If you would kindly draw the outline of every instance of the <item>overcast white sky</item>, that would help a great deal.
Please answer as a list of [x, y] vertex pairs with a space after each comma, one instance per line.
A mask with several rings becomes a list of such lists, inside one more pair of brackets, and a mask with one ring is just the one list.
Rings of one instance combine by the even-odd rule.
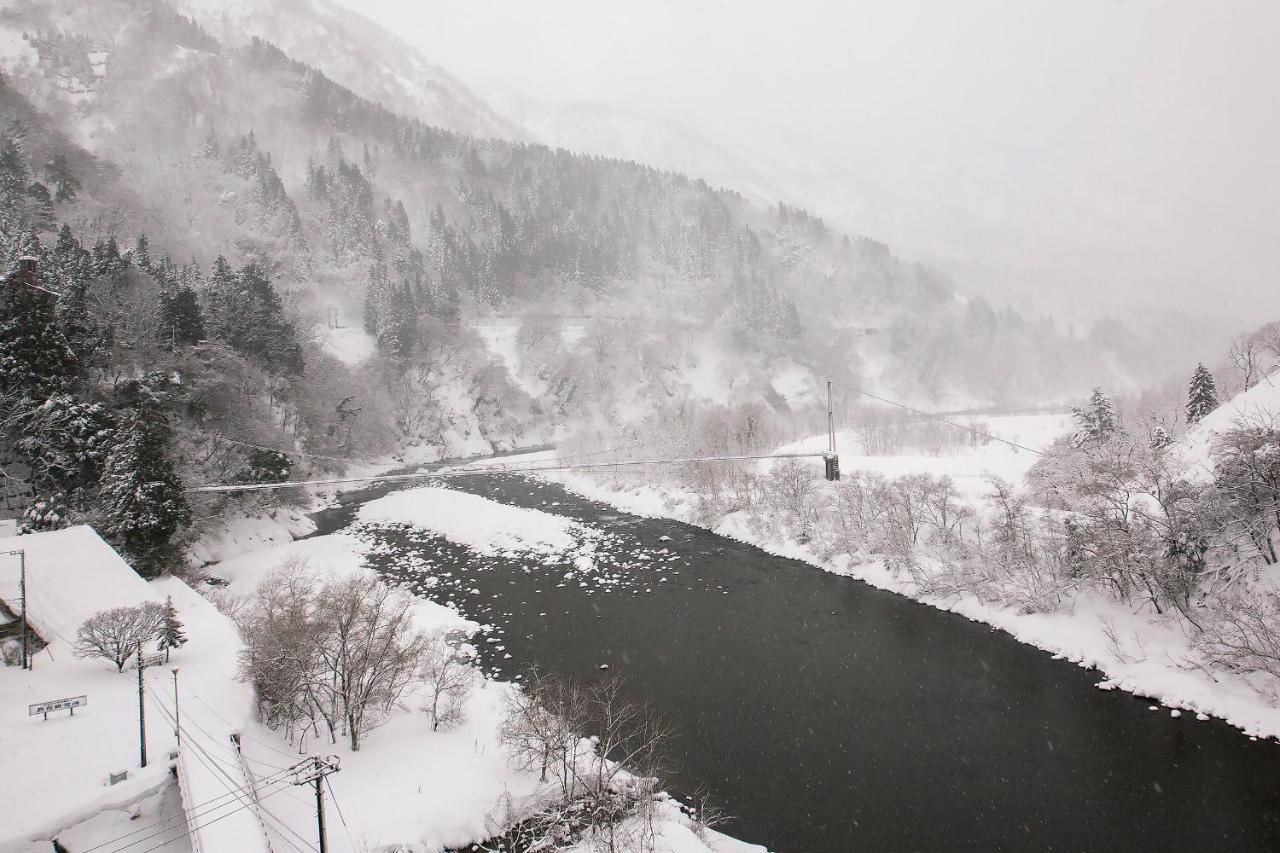
[[648, 0], [509, 2], [490, 0], [343, 0], [393, 29], [485, 97], [513, 89], [550, 103], [593, 102], [631, 113], [678, 119], [772, 170], [795, 197], [827, 218], [888, 242], [898, 253], [930, 259], [972, 288], [983, 282], [1050, 310], [1084, 302], [1111, 309], [1126, 301], [1164, 301], [1183, 308], [1238, 313], [1260, 303], [1273, 320], [1280, 306], [1280, 2], [1223, 0], [1189, 2], [903, 2]]

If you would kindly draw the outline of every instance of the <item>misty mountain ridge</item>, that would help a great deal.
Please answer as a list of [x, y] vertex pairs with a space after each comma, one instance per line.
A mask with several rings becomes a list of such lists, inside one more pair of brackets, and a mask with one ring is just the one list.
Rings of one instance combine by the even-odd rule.
[[[239, 4], [209, 25], [161, 2], [28, 2], [11, 3], [0, 16], [4, 114], [15, 182], [30, 182], [5, 230], [5, 253], [41, 255], [50, 290], [89, 292], [96, 310], [85, 318], [112, 347], [88, 345], [78, 396], [114, 405], [126, 377], [177, 374], [183, 384], [164, 391], [177, 425], [176, 466], [186, 482], [226, 481], [273, 464], [251, 448], [272, 448], [299, 469], [332, 467], [324, 457], [367, 458], [398, 451], [408, 461], [551, 441], [571, 423], [596, 422], [607, 432], [642, 434], [676, 413], [719, 404], [790, 411], [818, 408], [826, 378], [939, 408], [1022, 404], [1067, 398], [1095, 385], [1129, 383], [1158, 370], [1124, 328], [1088, 337], [957, 294], [936, 272], [899, 260], [882, 243], [840, 234], [801, 209], [754, 204], [738, 193], [635, 163], [466, 133], [502, 130], [500, 119], [441, 74], [423, 81], [408, 74], [423, 60], [323, 3]], [[255, 22], [320, 46], [334, 28], [338, 70], [374, 94], [390, 79], [404, 84], [391, 96], [417, 111], [442, 106], [441, 127], [395, 113], [250, 31]], [[81, 495], [79, 512], [93, 512], [93, 496]], [[69, 262], [91, 248], [92, 263]]]

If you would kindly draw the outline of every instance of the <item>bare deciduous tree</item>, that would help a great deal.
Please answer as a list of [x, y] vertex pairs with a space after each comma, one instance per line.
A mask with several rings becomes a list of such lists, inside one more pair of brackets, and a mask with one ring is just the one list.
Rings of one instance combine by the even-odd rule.
[[413, 626], [410, 597], [382, 583], [373, 575], [360, 574], [326, 584], [321, 593], [322, 598], [319, 655], [323, 668], [333, 674], [333, 689], [353, 751], [359, 751], [361, 736], [384, 722], [405, 691], [416, 680], [427, 645], [427, 637]]
[[672, 731], [646, 705], [627, 698], [620, 679], [611, 676], [584, 687], [531, 669], [524, 677], [524, 688], [512, 694], [500, 737], [514, 765], [527, 769], [540, 768], [542, 780], [553, 774], [560, 788], [556, 802], [543, 808], [524, 828], [535, 827], [539, 836], [582, 840], [593, 848], [610, 851], [653, 849], [655, 838], [654, 804], [660, 777], [668, 768], [667, 753]]
[[429, 639], [414, 627], [411, 616], [412, 599], [365, 573], [335, 580], [315, 579], [300, 561], [291, 561], [274, 570], [263, 582], [252, 604], [241, 615], [240, 624], [246, 645], [241, 654], [242, 675], [256, 686], [261, 716], [268, 725], [318, 730], [318, 722], [323, 721], [332, 740], [340, 733], [348, 737], [353, 751], [359, 750], [362, 736], [385, 721], [406, 690], [418, 679]]
[[1248, 389], [1257, 382], [1261, 368], [1262, 350], [1262, 342], [1253, 334], [1243, 334], [1233, 339], [1230, 350], [1230, 358], [1239, 375], [1242, 389]]
[[447, 728], [462, 723], [465, 719], [466, 702], [475, 684], [476, 674], [470, 662], [470, 656], [463, 651], [459, 643], [450, 641], [450, 636], [441, 630], [428, 636], [422, 666], [422, 674], [427, 686], [427, 700], [424, 709], [431, 718], [433, 732], [443, 724]]
[[1213, 665], [1244, 673], [1263, 672], [1280, 678], [1280, 596], [1273, 592], [1258, 599], [1246, 596], [1232, 596], [1211, 606], [1205, 630], [1197, 639], [1197, 646]]
[[78, 629], [74, 652], [78, 658], [103, 658], [115, 664], [118, 671], [122, 671], [129, 658], [136, 654], [141, 644], [156, 639], [163, 621], [163, 606], [155, 602], [148, 602], [136, 607], [121, 607], [102, 611], [90, 617]]

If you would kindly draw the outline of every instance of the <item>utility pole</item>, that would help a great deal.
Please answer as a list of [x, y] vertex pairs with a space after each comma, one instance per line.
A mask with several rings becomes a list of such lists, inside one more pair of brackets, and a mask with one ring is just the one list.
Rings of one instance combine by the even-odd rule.
[[174, 692], [175, 730], [175, 736], [178, 747], [181, 748], [180, 715], [178, 685], [178, 679], [179, 667], [172, 668]]
[[0, 556], [18, 556], [20, 565], [19, 596], [21, 608], [21, 645], [22, 669], [27, 670], [32, 668], [29, 651], [28, 638], [27, 597], [27, 591], [25, 569], [25, 552], [22, 548], [8, 551], [0, 552]]
[[328, 853], [327, 838], [324, 813], [323, 786], [325, 778], [340, 769], [338, 756], [330, 756], [325, 757], [312, 756], [309, 762], [304, 761], [295, 772], [293, 785], [304, 785], [314, 782], [317, 814], [317, 823], [320, 853]]
[[832, 398], [832, 383], [828, 379], [827, 384], [828, 410], [828, 451], [824, 456], [825, 478], [829, 481], [836, 481], [840, 479], [838, 455], [836, 449], [836, 442], [834, 428], [834, 422]]
[[140, 748], [140, 761], [142, 769], [147, 766], [147, 757], [145, 721], [144, 686], [144, 670], [141, 640], [137, 644], [137, 654], [136, 659], [138, 686], [138, 705]]
[[836, 450], [835, 443], [833, 414], [832, 395], [832, 384], [830, 380], [827, 381], [828, 413], [829, 446], [828, 452], [834, 454]]
[[21, 617], [21, 629], [22, 669], [27, 670], [31, 669], [28, 642], [27, 592], [25, 570], [25, 550], [17, 550], [20, 563], [20, 579]]

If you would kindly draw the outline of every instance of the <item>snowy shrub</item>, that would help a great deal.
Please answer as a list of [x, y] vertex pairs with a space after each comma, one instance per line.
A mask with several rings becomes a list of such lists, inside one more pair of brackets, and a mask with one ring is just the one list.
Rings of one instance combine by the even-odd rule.
[[776, 463], [762, 481], [764, 503], [777, 513], [781, 521], [802, 544], [811, 540], [818, 513], [818, 506], [816, 498], [816, 475], [813, 467], [795, 459], [789, 459]]
[[1244, 673], [1263, 672], [1280, 679], [1280, 594], [1271, 592], [1258, 596], [1241, 595], [1215, 601], [1208, 609], [1208, 617], [1203, 631], [1197, 638], [1197, 647], [1213, 665]]
[[[559, 784], [559, 799], [513, 829], [523, 838], [542, 840], [554, 838], [561, 842], [582, 841], [589, 850], [653, 850], [655, 827], [654, 803], [659, 790], [659, 777], [668, 770], [667, 750], [672, 731], [646, 705], [626, 698], [620, 678], [610, 677], [584, 686], [532, 670], [525, 674], [522, 690], [512, 692], [499, 737], [513, 765], [526, 770], [538, 769], [544, 781], [549, 773]], [[518, 849], [544, 849], [535, 845]]]
[[1256, 416], [1236, 423], [1233, 429], [1219, 434], [1213, 444], [1216, 491], [1229, 515], [1227, 534], [1229, 539], [1247, 555], [1270, 566], [1280, 561], [1275, 540], [1276, 531], [1280, 528], [1280, 416]]

